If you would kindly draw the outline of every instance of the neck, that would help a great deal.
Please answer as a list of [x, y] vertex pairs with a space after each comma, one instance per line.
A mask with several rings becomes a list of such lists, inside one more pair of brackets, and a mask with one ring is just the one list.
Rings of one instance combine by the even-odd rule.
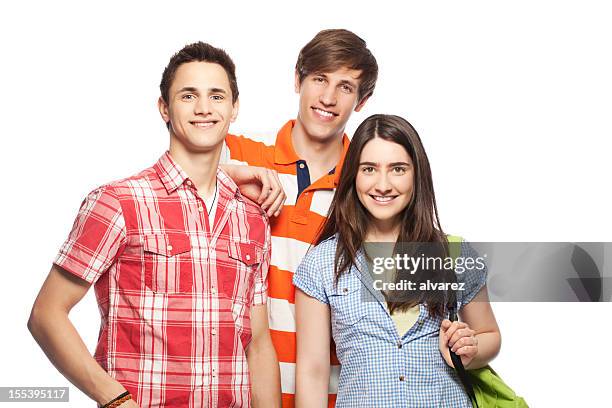
[[384, 221], [372, 220], [368, 229], [366, 236], [366, 242], [396, 242], [398, 238], [400, 230], [400, 226], [398, 222], [394, 219], [395, 220], [388, 220]]
[[198, 193], [204, 197], [211, 197], [214, 193], [216, 182], [216, 178], [222, 144], [210, 151], [194, 153], [186, 150], [182, 144], [174, 142], [171, 138], [169, 153], [177, 164], [183, 169], [194, 184], [198, 191]]
[[297, 120], [292, 130], [291, 134], [293, 146], [298, 156], [308, 162], [309, 166], [315, 166], [330, 170], [336, 165], [342, 155], [343, 147], [343, 131], [336, 135], [323, 139], [314, 137], [308, 133], [299, 120]]

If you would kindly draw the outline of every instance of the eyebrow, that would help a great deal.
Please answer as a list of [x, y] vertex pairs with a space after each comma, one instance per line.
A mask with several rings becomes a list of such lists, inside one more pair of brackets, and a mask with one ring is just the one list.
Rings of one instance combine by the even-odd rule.
[[357, 84], [355, 82], [347, 80], [344, 80], [340, 81], [340, 84], [343, 85], [345, 84], [355, 88], [357, 87]]
[[[345, 79], [344, 79], [340, 81], [340, 85], [345, 84], [349, 85], [353, 87], [357, 87], [359, 85], [353, 81]], [[317, 72], [319, 73], [313, 73], [313, 76], [319, 76], [328, 79], [328, 75], [322, 72]]]
[[[182, 88], [177, 91], [177, 95], [179, 93], [188, 92], [197, 93], [199, 92], [197, 88], [188, 86]], [[216, 93], [227, 94], [226, 90], [222, 88], [209, 88], [207, 93]]]
[[[405, 162], [392, 162], [394, 163], [390, 163], [387, 165], [391, 167], [400, 166], [409, 166], [412, 164]], [[364, 165], [373, 166], [379, 166], [380, 164], [381, 163], [369, 162], [360, 162], [359, 164], [360, 166]]]

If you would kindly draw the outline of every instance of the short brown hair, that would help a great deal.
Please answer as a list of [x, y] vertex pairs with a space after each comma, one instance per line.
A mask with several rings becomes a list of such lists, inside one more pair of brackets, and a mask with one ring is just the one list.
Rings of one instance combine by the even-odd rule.
[[315, 37], [302, 48], [297, 59], [296, 68], [300, 83], [309, 74], [328, 72], [332, 72], [344, 67], [361, 71], [358, 93], [359, 102], [373, 94], [378, 74], [378, 67], [376, 59], [368, 48], [364, 40], [352, 32], [344, 29], [328, 29], [319, 32]]
[[232, 94], [232, 103], [235, 103], [238, 98], [239, 93], [235, 71], [235, 66], [232, 60], [224, 50], [200, 41], [187, 45], [172, 56], [163, 73], [160, 88], [161, 95], [165, 102], [169, 103], [169, 90], [174, 79], [177, 69], [183, 64], [191, 62], [206, 62], [219, 64], [225, 71], [229, 81]]

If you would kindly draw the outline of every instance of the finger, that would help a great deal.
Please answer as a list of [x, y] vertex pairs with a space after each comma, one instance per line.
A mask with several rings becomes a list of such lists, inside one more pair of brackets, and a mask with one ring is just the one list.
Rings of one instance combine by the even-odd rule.
[[444, 319], [441, 324], [441, 325], [445, 332], [452, 324], [452, 322], [448, 319]]
[[441, 325], [439, 333], [439, 348], [443, 355], [448, 351], [448, 340], [445, 334], [444, 329]]
[[[449, 344], [451, 347], [453, 343], [453, 336], [455, 335], [456, 331], [463, 328], [468, 326], [465, 323], [456, 321], [452, 322], [451, 326], [449, 328], [446, 333], [446, 335], [449, 340]], [[455, 341], [458, 339], [456, 338], [454, 340]]]
[[260, 181], [262, 186], [261, 187], [261, 191], [257, 201], [264, 210], [268, 207], [265, 207], [264, 202], [269, 195], [271, 186], [270, 185], [270, 181], [267, 174], [267, 170], [263, 169], [262, 168], [262, 172], [258, 172], [257, 177]]
[[456, 351], [460, 348], [464, 346], [473, 345], [471, 337], [462, 337], [455, 341], [451, 347], [451, 351]]
[[467, 327], [465, 328], [461, 328], [456, 331], [450, 339], [449, 342], [451, 345], [451, 347], [458, 341], [462, 338], [471, 337], [474, 335], [474, 331]]
[[[282, 191], [281, 187], [276, 181], [273, 175], [271, 170], [266, 170], [266, 177], [268, 181], [268, 194], [265, 200], [262, 204], [262, 208], [270, 209], [273, 204], [276, 200], [278, 196]], [[269, 213], [270, 216], [273, 213]]]
[[277, 171], [273, 170], [272, 169], [272, 173], [274, 177], [274, 178], [278, 184], [279, 188], [281, 191], [282, 201], [279, 206], [275, 215], [278, 216], [280, 213], [281, 209], [285, 202], [287, 198], [287, 196], [284, 189]]
[[475, 346], [465, 346], [460, 348], [454, 353], [460, 356], [464, 356], [473, 358], [477, 353], [479, 347]]
[[281, 191], [281, 192], [276, 198], [268, 210], [268, 215], [269, 217], [273, 216], [277, 216], [279, 215], [282, 208], [286, 199], [285, 193]]

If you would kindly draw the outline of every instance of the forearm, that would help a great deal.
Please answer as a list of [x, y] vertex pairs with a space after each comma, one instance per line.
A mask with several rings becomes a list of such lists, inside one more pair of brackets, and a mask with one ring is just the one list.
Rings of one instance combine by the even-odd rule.
[[52, 363], [68, 380], [95, 401], [100, 404], [104, 404], [125, 391], [124, 387], [110, 376], [92, 357], [75, 328], [70, 321], [67, 312], [60, 310], [43, 310], [34, 308], [28, 322], [28, 327], [33, 336]]
[[330, 370], [329, 364], [323, 364], [319, 365], [306, 361], [298, 361], [296, 372], [296, 408], [311, 408], [318, 407], [323, 408], [328, 406], [328, 393]]
[[501, 344], [501, 334], [497, 331], [495, 332], [488, 332], [477, 334], [475, 336], [478, 342], [478, 351], [474, 358], [466, 368], [467, 369], [477, 369], [485, 366], [496, 357], [500, 350]]
[[280, 377], [279, 366], [275, 350], [270, 338], [267, 335], [267, 339], [263, 339], [258, 341], [252, 341], [247, 350], [247, 359], [251, 378], [252, 392], [252, 404], [254, 408], [281, 408], [281, 400]]

